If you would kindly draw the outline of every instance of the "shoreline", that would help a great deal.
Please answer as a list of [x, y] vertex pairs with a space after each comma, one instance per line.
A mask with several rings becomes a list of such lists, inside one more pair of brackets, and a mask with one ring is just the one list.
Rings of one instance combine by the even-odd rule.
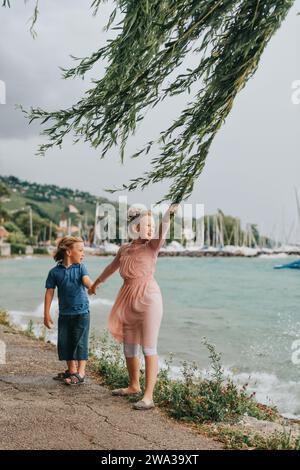
[[[218, 250], [219, 251], [207, 250], [208, 251], [203, 250], [193, 251], [195, 250], [172, 251], [163, 250], [159, 252], [158, 257], [178, 257], [201, 258], [217, 257], [222, 258], [260, 258], [262, 255], [265, 259], [280, 258], [284, 258], [300, 256], [300, 251], [275, 251], [271, 252], [263, 250], [247, 254], [238, 251], [234, 252]], [[17, 259], [23, 259], [52, 258], [51, 254], [41, 254], [27, 255], [22, 255], [1, 256], [0, 260]], [[115, 256], [115, 252], [96, 252], [87, 252], [86, 256], [106, 257]]]
[[57, 359], [56, 348], [52, 345], [26, 335], [7, 325], [0, 324], [0, 340], [6, 342], [7, 352], [7, 363], [0, 366], [0, 392], [2, 396], [0, 422], [0, 450], [149, 450], [153, 449], [160, 450], [222, 450], [223, 445], [214, 438], [206, 436], [188, 426], [170, 419], [157, 407], [149, 413], [133, 410], [130, 403], [122, 397], [112, 397], [110, 389], [102, 384], [101, 377], [94, 372], [90, 363], [85, 386], [69, 387], [51, 379], [64, 367]]
[[[137, 443], [138, 439], [132, 439], [131, 430], [125, 439], [126, 443], [121, 447], [123, 441], [118, 441], [117, 446], [104, 446], [78, 447], [92, 449], [148, 449], [150, 444], [148, 429], [154, 429], [163, 435], [164, 442], [170, 438], [169, 446], [159, 448], [186, 449], [209, 449], [213, 450], [225, 448], [248, 449], [256, 443], [258, 448], [263, 445], [275, 446], [280, 447], [289, 434], [295, 437], [300, 436], [300, 421], [279, 416], [276, 420], [272, 421], [256, 419], [250, 416], [241, 416], [237, 423], [215, 422], [204, 424], [186, 423], [172, 419], [167, 415], [165, 410], [157, 406], [153, 413], [141, 413], [132, 411], [130, 404], [125, 398], [116, 399], [111, 397], [110, 390], [91, 359], [88, 369], [88, 383], [84, 388], [85, 401], [88, 408], [105, 407], [105, 412], [98, 410], [93, 419], [97, 421], [99, 416], [111, 412], [110, 421], [118, 417], [115, 413], [121, 413], [124, 419], [128, 419], [143, 429], [147, 429], [147, 442], [142, 438], [142, 448]], [[20, 408], [29, 404], [31, 409], [27, 417], [27, 428], [34, 416], [47, 416], [47, 408], [51, 406], [51, 416], [47, 418], [57, 423], [65, 406], [70, 407], [73, 399], [82, 389], [78, 390], [54, 383], [51, 376], [63, 367], [56, 358], [56, 347], [10, 325], [0, 324], [0, 340], [7, 342], [7, 364], [0, 367], [0, 389], [5, 386], [5, 395], [2, 407], [6, 410], [5, 405], [7, 401]], [[2, 436], [0, 430], [0, 448], [24, 448], [23, 444], [17, 447], [11, 442], [2, 443], [6, 435]], [[25, 440], [28, 449], [43, 449], [38, 436], [36, 441], [27, 442], [30, 437]], [[16, 360], [14, 349], [16, 343], [22, 346], [22, 360]], [[18, 425], [24, 421], [21, 413], [21, 421], [19, 412], [14, 425], [14, 436], [19, 434]], [[63, 435], [54, 444], [51, 440], [52, 449], [61, 449]], [[18, 396], [14, 401], [16, 389], [16, 383], [19, 394], [28, 396], [24, 403]], [[35, 410], [41, 396], [47, 403]], [[103, 404], [95, 392], [95, 387], [105, 399]], [[58, 400], [61, 408], [56, 412], [52, 405]], [[169, 447], [175, 438], [177, 447]], [[47, 434], [48, 428], [41, 431]], [[89, 423], [83, 423], [85, 429]], [[54, 436], [60, 432], [55, 430]], [[1, 429], [6, 429], [3, 423]], [[185, 438], [187, 432], [190, 437]], [[77, 420], [77, 416], [72, 417]]]

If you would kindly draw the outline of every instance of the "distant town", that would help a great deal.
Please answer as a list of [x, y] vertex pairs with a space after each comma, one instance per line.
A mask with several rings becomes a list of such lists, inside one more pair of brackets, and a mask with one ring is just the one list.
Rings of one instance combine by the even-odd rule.
[[[115, 207], [117, 223], [118, 225], [118, 203], [105, 198], [97, 197], [87, 192], [51, 185], [28, 182], [19, 179], [14, 176], [0, 176], [0, 256], [23, 255], [45, 255], [52, 252], [58, 239], [65, 235], [72, 235], [81, 236], [85, 242], [86, 250], [92, 254], [114, 254], [123, 240], [119, 239], [118, 231], [113, 239], [97, 237], [97, 221], [96, 212], [99, 205], [108, 203]], [[257, 225], [248, 223], [242, 230], [240, 218], [226, 215], [219, 209], [216, 214], [203, 216], [203, 240], [201, 245], [197, 244], [195, 235], [197, 223], [196, 219], [191, 220], [190, 228], [185, 228], [181, 237], [176, 239], [176, 224], [182, 224], [181, 220], [174, 220], [168, 243], [162, 248], [160, 255], [217, 256], [253, 256], [283, 252], [290, 254], [300, 254], [300, 246], [296, 245], [283, 244], [280, 240], [271, 239], [259, 233]]]

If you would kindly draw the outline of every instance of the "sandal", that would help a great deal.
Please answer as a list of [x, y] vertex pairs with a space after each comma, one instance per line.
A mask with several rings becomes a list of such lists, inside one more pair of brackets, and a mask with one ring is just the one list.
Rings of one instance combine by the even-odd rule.
[[70, 377], [71, 374], [70, 374], [69, 370], [64, 371], [66, 372], [61, 372], [56, 375], [58, 376], [54, 376], [53, 379], [53, 380], [57, 380], [58, 381], [63, 380]]
[[140, 391], [131, 393], [125, 392], [126, 391], [122, 388], [118, 388], [120, 389], [111, 390], [113, 391], [111, 392], [113, 396], [133, 396], [137, 395], [142, 392]]
[[[70, 374], [70, 376], [66, 379], [64, 381], [65, 384], [68, 385], [81, 385], [85, 383], [85, 377], [81, 377], [78, 373], [72, 373], [74, 374]], [[70, 381], [66, 380], [69, 379]]]
[[138, 410], [147, 410], [155, 408], [154, 402], [152, 401], [148, 404], [146, 404], [146, 402], [142, 400], [140, 400], [133, 405], [133, 409]]

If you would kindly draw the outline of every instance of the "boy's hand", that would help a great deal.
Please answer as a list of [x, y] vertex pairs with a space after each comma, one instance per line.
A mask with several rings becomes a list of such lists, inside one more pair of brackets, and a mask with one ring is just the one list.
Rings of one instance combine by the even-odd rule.
[[88, 294], [91, 295], [96, 295], [96, 291], [97, 287], [93, 284], [88, 290]]
[[53, 322], [51, 318], [52, 317], [44, 317], [44, 327], [45, 325], [48, 329], [52, 329], [53, 327]]

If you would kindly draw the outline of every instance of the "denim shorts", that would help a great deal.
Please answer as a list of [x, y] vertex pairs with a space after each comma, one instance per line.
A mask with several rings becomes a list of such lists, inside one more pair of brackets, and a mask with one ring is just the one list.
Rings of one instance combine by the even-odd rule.
[[88, 345], [90, 321], [90, 313], [85, 314], [81, 314], [59, 315], [58, 322], [58, 344], [57, 344], [59, 360], [63, 360], [67, 361], [72, 360], [88, 360]]

